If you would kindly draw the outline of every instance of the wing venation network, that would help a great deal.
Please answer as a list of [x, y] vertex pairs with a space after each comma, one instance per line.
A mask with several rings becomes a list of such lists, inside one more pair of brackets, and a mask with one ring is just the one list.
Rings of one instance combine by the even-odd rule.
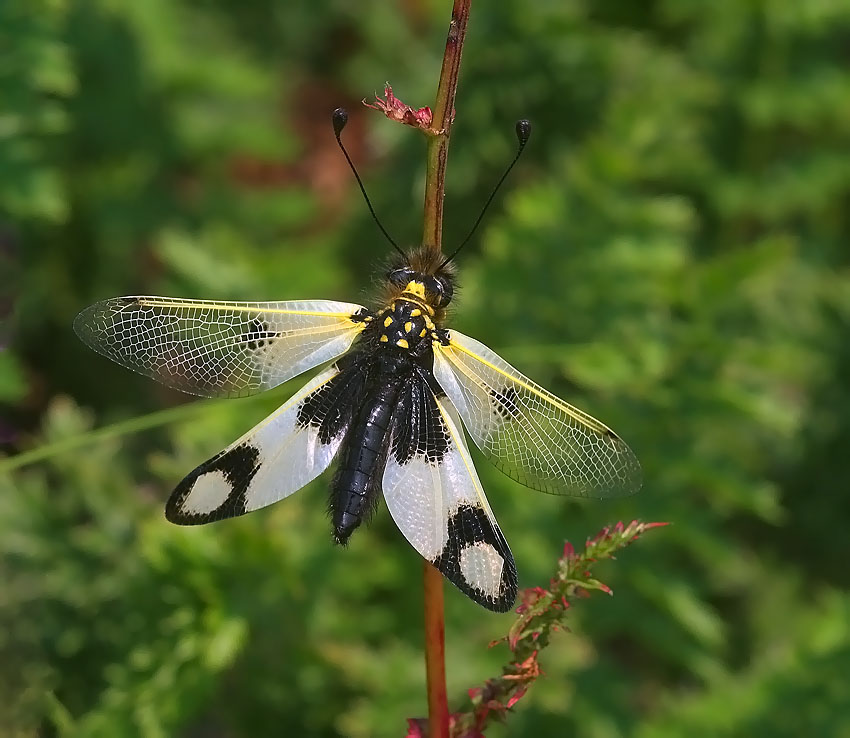
[[366, 310], [357, 304], [323, 300], [268, 302], [225, 302], [146, 296], [135, 296], [109, 299], [88, 307], [77, 316], [74, 326], [79, 337], [90, 347], [125, 367], [187, 393], [207, 397], [242, 397], [270, 389], [305, 371], [335, 358], [347, 351], [365, 324], [356, 317]]
[[468, 432], [485, 456], [507, 475], [527, 486], [551, 494], [601, 498], [622, 496], [636, 492], [641, 487], [641, 468], [635, 455], [623, 440], [598, 420], [565, 402], [527, 378], [479, 341], [451, 329], [447, 346], [435, 342], [434, 375], [457, 409]]

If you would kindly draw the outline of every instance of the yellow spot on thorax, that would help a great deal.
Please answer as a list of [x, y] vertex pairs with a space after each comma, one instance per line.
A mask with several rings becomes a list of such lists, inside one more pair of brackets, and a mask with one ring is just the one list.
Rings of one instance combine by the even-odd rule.
[[416, 281], [410, 281], [406, 286], [403, 292], [419, 298], [424, 301], [425, 297], [425, 288], [423, 283]]
[[393, 322], [393, 318], [391, 316], [387, 316], [384, 321], [384, 325], [385, 327], [389, 327]]
[[409, 321], [405, 323], [404, 329], [406, 333], [410, 333], [413, 329], [413, 322]]
[[414, 318], [419, 317], [422, 315], [422, 311], [420, 309], [416, 308], [411, 311], [410, 315]]
[[388, 338], [386, 334], [385, 334], [380, 337], [380, 342], [388, 342]]
[[403, 339], [399, 339], [396, 343], [397, 346], [406, 349], [410, 348], [407, 340], [402, 338]]

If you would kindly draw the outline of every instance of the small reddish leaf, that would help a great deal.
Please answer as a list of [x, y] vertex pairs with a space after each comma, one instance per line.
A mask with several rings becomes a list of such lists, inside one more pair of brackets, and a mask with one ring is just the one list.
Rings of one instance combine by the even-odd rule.
[[390, 119], [421, 130], [430, 131], [433, 120], [433, 116], [430, 106], [416, 109], [404, 103], [394, 95], [391, 87], [388, 82], [385, 86], [383, 99], [375, 94], [375, 104], [370, 104], [363, 100], [365, 106], [382, 112]]
[[405, 738], [428, 738], [427, 721], [426, 719], [418, 718], [407, 718], [408, 726], [408, 731]]
[[514, 695], [510, 697], [506, 705], [508, 709], [512, 708], [527, 692], [527, 687], [522, 687], [516, 691]]

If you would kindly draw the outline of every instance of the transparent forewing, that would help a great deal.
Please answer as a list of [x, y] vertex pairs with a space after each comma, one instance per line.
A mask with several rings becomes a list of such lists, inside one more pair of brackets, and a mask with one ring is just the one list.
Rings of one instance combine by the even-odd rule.
[[449, 345], [445, 346], [435, 343], [434, 373], [437, 380], [457, 408], [469, 433], [484, 454], [503, 472], [526, 486], [552, 494], [602, 498], [632, 494], [641, 487], [641, 469], [635, 454], [613, 431], [589, 415], [573, 407], [530, 380], [481, 343], [455, 331], [449, 331]]
[[80, 338], [93, 349], [125, 367], [185, 392], [206, 397], [237, 397], [251, 395], [273, 387], [311, 368], [335, 358], [348, 350], [365, 323], [352, 318], [364, 310], [360, 305], [326, 300], [270, 302], [224, 302], [145, 296], [111, 298], [88, 307], [77, 316], [73, 326]]
[[517, 592], [517, 576], [513, 556], [488, 504], [467, 448], [459, 418], [446, 397], [438, 398], [423, 380], [409, 383], [399, 399], [382, 485], [388, 508], [399, 529], [416, 550], [443, 573], [454, 585], [476, 602], [491, 610], [502, 612], [512, 608]]

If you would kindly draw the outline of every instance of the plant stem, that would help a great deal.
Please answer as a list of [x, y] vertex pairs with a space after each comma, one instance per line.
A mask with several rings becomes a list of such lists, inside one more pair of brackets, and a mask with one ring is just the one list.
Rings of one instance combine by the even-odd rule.
[[[472, 0], [454, 0], [451, 19], [433, 113], [432, 130], [428, 140], [424, 210], [423, 245], [440, 251], [442, 247], [443, 208], [447, 157], [462, 53]], [[449, 718], [445, 674], [445, 660], [443, 582], [442, 574], [426, 560], [424, 564], [423, 584], [424, 588], [425, 653], [428, 699], [428, 726], [430, 738], [449, 738]]]
[[463, 45], [465, 39], [471, 4], [471, 0], [454, 0], [451, 23], [449, 29], [435, 104], [433, 110], [432, 134], [428, 142], [425, 192], [423, 244], [441, 250], [444, 194], [447, 156]]
[[449, 718], [445, 672], [444, 610], [443, 603], [443, 576], [430, 562], [424, 561], [424, 599], [425, 645], [428, 703], [428, 728], [430, 738], [449, 738]]

